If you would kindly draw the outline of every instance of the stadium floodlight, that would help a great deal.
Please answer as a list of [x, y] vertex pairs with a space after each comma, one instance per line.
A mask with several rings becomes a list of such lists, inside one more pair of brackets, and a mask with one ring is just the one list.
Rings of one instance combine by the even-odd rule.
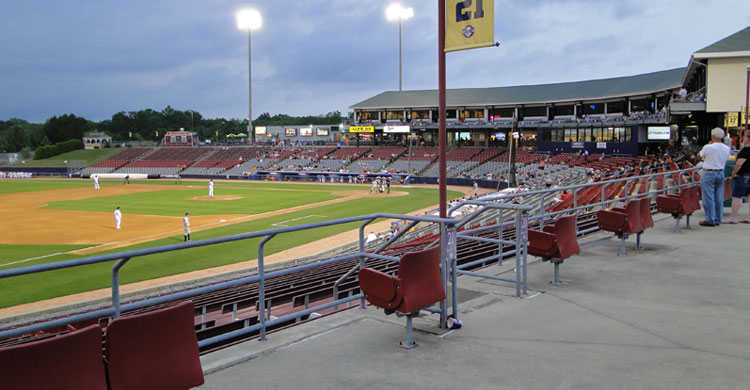
[[398, 4], [391, 4], [386, 10], [386, 18], [391, 21], [398, 21], [399, 25], [399, 91], [402, 91], [402, 20], [406, 20], [411, 18], [414, 14], [412, 8], [404, 8]]
[[251, 30], [258, 29], [262, 26], [262, 20], [261, 15], [257, 10], [251, 9], [244, 9], [236, 13], [237, 27], [242, 30], [247, 30], [248, 36], [248, 91], [249, 95], [248, 106], [248, 126], [247, 130], [250, 135], [252, 144], [255, 142], [255, 133], [252, 127], [252, 94], [251, 49]]

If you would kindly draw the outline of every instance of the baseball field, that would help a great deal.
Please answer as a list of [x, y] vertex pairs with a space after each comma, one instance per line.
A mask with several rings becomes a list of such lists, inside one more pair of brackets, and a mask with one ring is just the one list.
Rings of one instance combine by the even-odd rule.
[[[406, 214], [437, 205], [438, 194], [436, 188], [401, 186], [393, 186], [390, 194], [369, 193], [369, 185], [281, 183], [277, 182], [216, 181], [215, 197], [208, 197], [207, 181], [142, 180], [124, 184], [120, 180], [102, 181], [100, 190], [94, 190], [91, 180], [75, 179], [34, 179], [30, 180], [0, 180], [0, 269], [40, 264], [101, 254], [183, 242], [182, 217], [189, 211], [193, 241], [198, 240], [380, 212]], [[120, 272], [121, 283], [126, 284], [173, 276], [190, 275], [199, 270], [219, 270], [233, 264], [251, 265], [257, 254], [257, 239], [142, 257], [130, 263]], [[0, 280], [0, 309], [110, 287], [111, 262]], [[331, 247], [342, 244], [341, 238], [324, 240], [357, 229], [359, 224], [348, 224], [288, 234], [268, 242], [265, 254], [294, 254], [293, 248], [303, 248], [301, 254], [311, 254], [310, 245], [327, 245]], [[122, 230], [116, 230], [113, 212], [118, 205], [122, 211]], [[449, 200], [464, 194], [449, 190]]]

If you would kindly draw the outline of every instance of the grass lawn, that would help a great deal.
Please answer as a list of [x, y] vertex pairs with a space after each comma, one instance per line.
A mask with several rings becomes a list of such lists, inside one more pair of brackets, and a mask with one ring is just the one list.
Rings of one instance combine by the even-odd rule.
[[[408, 196], [362, 198], [318, 207], [193, 233], [193, 240], [198, 240], [276, 228], [273, 224], [313, 215], [320, 215], [326, 217], [306, 218], [286, 225], [301, 224], [381, 212], [402, 214], [436, 204], [438, 195], [436, 189], [394, 187], [394, 191], [408, 191]], [[132, 259], [121, 271], [121, 283], [127, 283], [239, 262], [256, 258], [259, 238]], [[329, 192], [353, 189], [362, 191], [364, 187], [246, 182], [217, 182], [217, 195], [241, 194], [246, 197], [237, 202], [231, 201], [211, 202], [210, 214], [223, 213], [249, 214], [327, 199], [337, 198]], [[110, 286], [111, 262], [0, 280], [0, 308]], [[84, 202], [55, 202], [50, 207], [83, 210], [110, 211], [113, 201], [127, 210], [141, 208], [137, 211], [147, 214], [180, 215], [188, 202], [191, 214], [208, 213], [208, 209], [194, 204], [204, 202], [186, 201], [189, 197], [207, 195], [206, 182], [187, 183], [175, 186], [175, 191], [160, 191], [103, 198], [108, 200], [100, 202], [96, 199], [89, 199]], [[359, 222], [281, 235], [271, 240], [265, 247], [265, 253], [270, 254], [356, 228]], [[5, 253], [14, 252], [13, 259], [26, 259], [60, 251], [65, 248], [40, 246], [32, 251], [24, 252], [22, 246], [0, 245], [0, 263], [7, 263]], [[111, 251], [117, 252], [182, 242], [182, 235], [171, 237]], [[60, 256], [35, 260], [18, 266], [63, 260]], [[448, 192], [449, 199], [461, 196], [456, 192]], [[189, 189], [187, 185], [201, 185], [200, 189]], [[278, 189], [299, 189], [305, 191], [279, 191]], [[133, 197], [140, 194], [146, 198]], [[166, 182], [151, 182], [158, 185]]]
[[88, 166], [117, 152], [123, 150], [119, 148], [106, 148], [102, 149], [92, 149], [88, 150], [82, 149], [76, 150], [51, 157], [47, 159], [37, 160], [24, 160], [25, 162], [18, 162], [9, 166], [20, 167], [26, 166], [31, 167], [65, 167], [66, 165], [65, 161], [70, 162], [76, 160], [80, 160], [85, 161], [85, 165]]

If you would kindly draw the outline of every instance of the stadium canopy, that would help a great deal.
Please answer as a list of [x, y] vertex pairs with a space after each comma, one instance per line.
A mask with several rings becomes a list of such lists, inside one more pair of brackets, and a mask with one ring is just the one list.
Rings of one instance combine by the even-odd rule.
[[750, 25], [748, 27], [735, 33], [704, 48], [695, 52], [693, 55], [693, 59], [739, 57], [746, 57], [750, 56]]
[[235, 136], [241, 138], [245, 137], [245, 138], [249, 136], [245, 133], [239, 133]]
[[[447, 106], [454, 107], [511, 106], [515, 105], [555, 103], [613, 99], [636, 96], [645, 96], [681, 87], [686, 68], [683, 67], [632, 76], [582, 81], [547, 84], [501, 87], [453, 89], [447, 89]], [[438, 90], [419, 90], [415, 91], [387, 91], [348, 107], [354, 110], [420, 108], [434, 108], [438, 106]]]
[[234, 138], [238, 136], [232, 133], [230, 133], [228, 134], [224, 137], [229, 138]]

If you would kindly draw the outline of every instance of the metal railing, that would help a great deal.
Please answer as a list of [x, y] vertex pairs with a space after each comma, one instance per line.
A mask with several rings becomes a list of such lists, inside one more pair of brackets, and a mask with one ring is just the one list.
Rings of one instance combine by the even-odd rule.
[[[112, 307], [12, 329], [0, 331], [0, 340], [6, 339], [84, 321], [88, 321], [110, 316], [117, 318], [124, 312], [218, 291], [224, 289], [251, 283], [259, 283], [258, 312], [259, 320], [257, 324], [202, 340], [198, 343], [201, 348], [223, 342], [239, 336], [245, 336], [259, 331], [261, 340], [266, 340], [266, 330], [270, 327], [307, 316], [315, 312], [360, 299], [360, 306], [364, 307], [364, 295], [360, 293], [339, 300], [336, 295], [333, 301], [312, 307], [278, 318], [271, 318], [266, 312], [265, 280], [315, 268], [341, 261], [360, 259], [360, 266], [364, 267], [366, 259], [375, 259], [398, 261], [395, 257], [365, 252], [365, 241], [364, 230], [367, 225], [378, 219], [401, 219], [413, 221], [415, 225], [421, 222], [438, 224], [442, 226], [446, 224], [455, 224], [459, 220], [429, 216], [414, 216], [384, 213], [366, 215], [296, 226], [275, 229], [157, 247], [89, 257], [52, 263], [10, 269], [0, 271], [0, 279], [30, 274], [100, 263], [115, 261], [111, 273]], [[120, 295], [119, 271], [130, 262], [147, 255], [185, 250], [198, 247], [251, 239], [261, 238], [257, 248], [258, 254], [258, 270], [257, 275], [148, 299], [133, 303], [121, 304]], [[293, 232], [356, 222], [360, 222], [360, 248], [359, 252], [312, 263], [266, 272], [264, 248], [266, 244], [277, 236]], [[380, 248], [378, 252], [394, 241], [391, 240]]]

